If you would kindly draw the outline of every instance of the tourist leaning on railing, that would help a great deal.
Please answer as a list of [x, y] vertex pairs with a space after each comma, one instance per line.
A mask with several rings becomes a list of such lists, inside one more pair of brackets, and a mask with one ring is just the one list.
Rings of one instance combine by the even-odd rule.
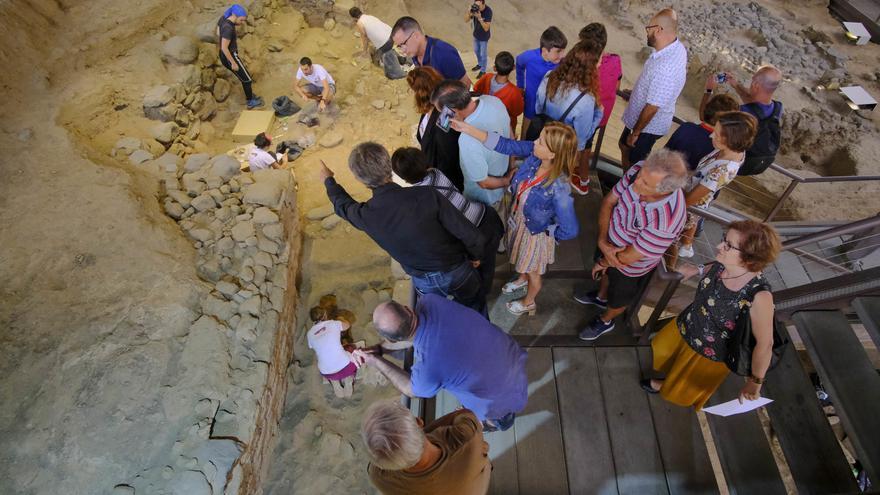
[[774, 261], [780, 251], [781, 245], [778, 235], [769, 225], [750, 220], [732, 222], [717, 250], [716, 261], [709, 265], [697, 266], [686, 264], [678, 269], [685, 279], [695, 276], [700, 278], [693, 303], [666, 325], [652, 340], [653, 369], [666, 375], [664, 379], [646, 379], [641, 381], [641, 387], [650, 393], [658, 393], [668, 401], [681, 406], [700, 409], [727, 377], [729, 370], [725, 362], [728, 347], [739, 317], [750, 317], [756, 343], [752, 356], [752, 374], [746, 378], [739, 399], [754, 400], [760, 397], [760, 391], [770, 362], [773, 343], [773, 297], [768, 283], [760, 271]]

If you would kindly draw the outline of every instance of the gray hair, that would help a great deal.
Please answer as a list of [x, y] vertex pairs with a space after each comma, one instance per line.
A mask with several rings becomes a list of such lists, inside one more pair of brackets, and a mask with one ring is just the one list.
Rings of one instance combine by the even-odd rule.
[[413, 467], [420, 459], [424, 449], [425, 435], [415, 418], [409, 410], [396, 401], [381, 401], [373, 404], [366, 412], [362, 423], [361, 432], [362, 438], [374, 465], [382, 469], [396, 471]]
[[764, 65], [757, 70], [753, 76], [753, 81], [766, 91], [772, 93], [778, 88], [782, 80], [782, 74], [779, 69], [772, 65]]
[[447, 107], [454, 110], [463, 110], [469, 106], [472, 100], [471, 94], [467, 86], [459, 80], [446, 79], [439, 84], [434, 90], [431, 96], [431, 102], [440, 107]]
[[355, 178], [369, 188], [375, 188], [392, 181], [392, 171], [390, 155], [382, 145], [374, 142], [365, 142], [357, 145], [350, 154], [348, 162], [349, 167]]
[[394, 342], [398, 342], [406, 340], [411, 336], [411, 332], [413, 321], [413, 316], [404, 305], [392, 300], [377, 306], [374, 311], [373, 318], [373, 325], [379, 335], [388, 340]]
[[685, 186], [688, 180], [688, 172], [684, 155], [679, 152], [670, 150], [665, 148], [661, 148], [651, 153], [645, 160], [641, 169], [651, 172], [660, 173], [664, 174], [664, 178], [659, 182], [656, 188], [657, 194], [668, 194]]

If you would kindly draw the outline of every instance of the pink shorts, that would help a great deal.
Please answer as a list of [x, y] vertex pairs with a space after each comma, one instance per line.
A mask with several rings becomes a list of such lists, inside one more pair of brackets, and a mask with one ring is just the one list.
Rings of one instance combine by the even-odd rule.
[[326, 379], [334, 381], [340, 381], [348, 377], [356, 374], [357, 370], [357, 366], [351, 361], [346, 367], [339, 371], [331, 374], [322, 374]]

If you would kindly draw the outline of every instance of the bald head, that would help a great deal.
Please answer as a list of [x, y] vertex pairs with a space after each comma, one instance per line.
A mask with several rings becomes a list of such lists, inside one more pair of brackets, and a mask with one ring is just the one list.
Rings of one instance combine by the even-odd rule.
[[664, 31], [667, 31], [676, 36], [678, 23], [677, 14], [672, 8], [667, 8], [658, 12], [651, 21], [651, 24], [656, 24], [662, 27]]
[[753, 76], [752, 80], [752, 84], [762, 91], [768, 94], [773, 94], [782, 81], [782, 74], [780, 70], [774, 66], [770, 65], [766, 65], [759, 68]]
[[394, 301], [389, 301], [378, 305], [375, 309], [373, 315], [373, 324], [379, 334], [384, 338], [390, 341], [395, 342], [407, 340], [411, 338], [414, 331], [414, 315], [411, 310], [405, 306]]

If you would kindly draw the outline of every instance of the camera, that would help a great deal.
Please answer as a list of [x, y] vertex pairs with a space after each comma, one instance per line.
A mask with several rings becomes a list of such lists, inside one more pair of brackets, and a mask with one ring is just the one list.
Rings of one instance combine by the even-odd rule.
[[717, 83], [721, 84], [726, 82], [727, 78], [727, 74], [725, 73], [719, 73], [717, 74], [716, 75], [716, 79]]
[[473, 13], [477, 13], [479, 10], [479, 6], [475, 3], [473, 3], [470, 8], [470, 12]]

